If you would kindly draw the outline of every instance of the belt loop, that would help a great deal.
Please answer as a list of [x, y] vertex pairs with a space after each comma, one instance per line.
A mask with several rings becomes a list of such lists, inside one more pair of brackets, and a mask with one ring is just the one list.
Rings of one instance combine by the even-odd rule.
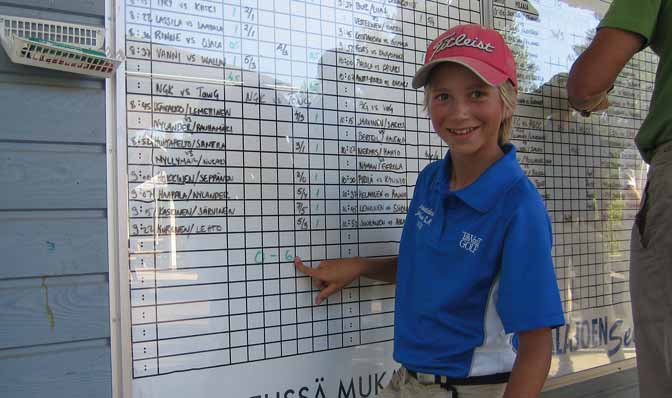
[[409, 373], [408, 375], [408, 370], [403, 366], [402, 365], [398, 371], [399, 373], [399, 378], [401, 382], [402, 385], [407, 383], [408, 381]]
[[441, 384], [441, 387], [445, 389], [450, 392], [451, 392], [451, 394], [450, 398], [458, 398], [458, 391], [456, 387], [452, 385], [446, 384]]

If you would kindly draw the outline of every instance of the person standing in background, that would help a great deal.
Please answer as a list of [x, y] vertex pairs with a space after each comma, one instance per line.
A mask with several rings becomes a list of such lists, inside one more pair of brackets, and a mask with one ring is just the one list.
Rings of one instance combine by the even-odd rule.
[[640, 393], [642, 398], [672, 398], [672, 233], [672, 122], [672, 0], [614, 0], [597, 29], [597, 33], [587, 49], [572, 66], [567, 84], [568, 98], [571, 106], [587, 117], [592, 112], [606, 109], [609, 105], [607, 95], [625, 64], [638, 52], [649, 46], [660, 58], [649, 112], [634, 140], [644, 160], [650, 165], [646, 186], [631, 235], [630, 284], [635, 334]]

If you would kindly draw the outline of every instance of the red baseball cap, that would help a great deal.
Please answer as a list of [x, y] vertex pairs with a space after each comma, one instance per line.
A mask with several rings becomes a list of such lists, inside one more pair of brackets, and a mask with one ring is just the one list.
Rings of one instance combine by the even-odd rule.
[[425, 85], [432, 69], [443, 62], [452, 62], [460, 64], [469, 69], [491, 86], [499, 86], [508, 79], [517, 87], [516, 67], [513, 54], [501, 35], [496, 31], [477, 24], [466, 24], [453, 27], [440, 35], [430, 43], [425, 56], [424, 64], [416, 73], [411, 86], [416, 89]]

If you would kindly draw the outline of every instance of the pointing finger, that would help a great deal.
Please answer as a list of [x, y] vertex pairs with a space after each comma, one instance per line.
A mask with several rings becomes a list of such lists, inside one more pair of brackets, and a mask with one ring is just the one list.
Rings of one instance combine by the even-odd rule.
[[294, 258], [294, 265], [297, 270], [302, 273], [309, 276], [314, 277], [316, 274], [315, 269], [305, 266], [299, 257], [298, 256]]

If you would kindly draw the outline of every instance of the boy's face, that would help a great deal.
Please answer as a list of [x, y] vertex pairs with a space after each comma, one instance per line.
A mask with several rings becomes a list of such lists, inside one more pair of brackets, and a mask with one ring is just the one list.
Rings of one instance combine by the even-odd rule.
[[482, 154], [488, 154], [499, 150], [498, 140], [499, 128], [501, 123], [507, 115], [499, 93], [499, 89], [487, 84], [471, 71], [463, 66], [455, 63], [444, 63], [433, 70], [431, 74], [430, 115], [433, 127], [439, 136], [449, 145], [453, 154], [472, 156]]

